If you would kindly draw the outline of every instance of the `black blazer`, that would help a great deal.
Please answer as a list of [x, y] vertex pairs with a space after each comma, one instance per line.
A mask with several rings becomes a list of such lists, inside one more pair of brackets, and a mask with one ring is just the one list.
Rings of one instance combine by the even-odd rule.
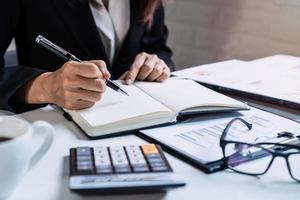
[[[31, 105], [21, 105], [15, 95], [16, 91], [24, 86], [27, 82], [45, 71], [54, 71], [63, 65], [64, 62], [35, 43], [35, 39], [37, 35], [41, 34], [77, 56], [83, 60], [87, 60], [102, 59], [108, 63], [108, 59], [87, 0], [7, 0], [0, 3], [0, 109], [9, 110], [15, 112], [20, 112], [32, 109], [36, 107]], [[163, 7], [159, 7], [155, 12], [153, 26], [149, 29], [140, 19], [139, 0], [130, 0], [130, 9], [131, 13], [130, 22], [130, 29], [120, 50], [112, 66], [107, 66], [113, 78], [117, 78], [129, 69], [136, 55], [141, 52], [145, 52], [157, 55], [166, 62], [169, 67], [173, 70], [173, 63], [171, 59], [172, 51], [167, 47], [166, 43], [168, 32], [164, 23], [164, 11]], [[19, 66], [14, 67], [4, 68], [4, 55], [10, 43], [13, 38], [15, 38], [17, 50]]]

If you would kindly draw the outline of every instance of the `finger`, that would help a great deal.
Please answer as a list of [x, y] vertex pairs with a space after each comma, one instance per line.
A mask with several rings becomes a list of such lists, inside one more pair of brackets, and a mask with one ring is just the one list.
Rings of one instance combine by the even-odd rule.
[[73, 74], [87, 78], [103, 78], [102, 74], [99, 68], [94, 63], [88, 62], [83, 62], [81, 63], [72, 61], [71, 63], [70, 61], [70, 69]]
[[170, 71], [168, 67], [165, 67], [162, 74], [154, 81], [161, 82], [162, 82], [168, 79], [170, 75]]
[[102, 98], [103, 93], [99, 92], [91, 91], [82, 89], [78, 89], [74, 94], [74, 99], [87, 101], [92, 102], [97, 102], [101, 100]]
[[126, 71], [126, 72], [122, 74], [119, 78], [119, 80], [126, 80], [124, 79], [128, 76], [128, 72], [130, 71]]
[[140, 70], [137, 77], [138, 80], [146, 80], [146, 79], [152, 72], [156, 64], [159, 60], [159, 58], [155, 55], [151, 55], [150, 58], [149, 56]]
[[148, 81], [154, 81], [159, 77], [162, 75], [165, 65], [163, 61], [159, 61], [155, 66], [151, 73], [147, 78]]
[[102, 73], [104, 78], [107, 79], [109, 79], [111, 76], [110, 72], [108, 70], [105, 62], [101, 60], [91, 60], [93, 61], [88, 61], [95, 64], [96, 64]]
[[93, 102], [82, 100], [78, 100], [74, 102], [73, 103], [69, 109], [74, 110], [80, 110], [92, 107], [94, 104], [95, 106], [95, 102]]
[[96, 79], [86, 78], [78, 76], [77, 76], [75, 80], [71, 81], [70, 85], [73, 90], [73, 91], [78, 89], [79, 88], [92, 91], [99, 92], [105, 92], [106, 88], [105, 80], [103, 79]]
[[148, 54], [144, 53], [141, 53], [136, 56], [135, 60], [130, 69], [128, 73], [126, 78], [125, 79], [125, 83], [128, 84], [132, 84], [135, 80], [138, 74], [140, 69], [143, 65], [145, 62], [147, 58]]

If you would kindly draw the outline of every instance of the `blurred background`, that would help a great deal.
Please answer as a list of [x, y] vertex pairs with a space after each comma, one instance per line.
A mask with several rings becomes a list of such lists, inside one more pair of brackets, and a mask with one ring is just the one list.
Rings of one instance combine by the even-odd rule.
[[185, 67], [235, 58], [245, 60], [250, 60], [275, 54], [287, 54], [300, 56], [300, 0], [174, 0], [166, 7], [166, 17], [168, 26], [170, 30], [170, 37], [169, 42], [174, 52], [174, 58], [178, 70]]
[[[171, 0], [166, 7], [166, 22], [170, 30], [169, 44], [172, 48], [174, 52], [174, 60], [176, 64], [176, 69], [181, 69], [186, 67], [215, 62], [223, 60], [234, 59], [250, 60], [272, 55], [277, 54], [284, 54], [300, 56], [300, 0]], [[14, 64], [13, 54], [8, 53], [7, 62], [8, 66]], [[13, 43], [8, 50], [14, 50]]]

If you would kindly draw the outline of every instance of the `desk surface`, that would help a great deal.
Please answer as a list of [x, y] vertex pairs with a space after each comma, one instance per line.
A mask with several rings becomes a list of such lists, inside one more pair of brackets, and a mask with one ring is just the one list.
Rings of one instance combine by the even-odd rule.
[[[300, 185], [292, 181], [289, 176], [284, 160], [278, 158], [273, 164], [273, 166], [267, 174], [259, 178], [236, 174], [229, 171], [218, 172], [214, 174], [208, 175], [168, 154], [167, 156], [176, 174], [188, 184], [184, 187], [171, 190], [165, 193], [131, 194], [120, 194], [96, 196], [81, 196], [68, 190], [68, 164], [67, 159], [69, 148], [80, 145], [107, 145], [130, 144], [141, 144], [146, 142], [133, 135], [124, 136], [107, 139], [91, 141], [87, 139], [77, 127], [63, 118], [59, 109], [49, 106], [45, 108], [21, 115], [29, 121], [44, 120], [49, 122], [55, 126], [56, 130], [54, 142], [52, 146], [48, 152], [32, 170], [28, 172], [18, 186], [9, 200], [33, 200], [37, 199], [42, 200], [62, 200], [93, 199], [107, 199], [111, 200], [115, 199], [132, 200], [138, 199], [151, 200], [179, 200], [186, 199], [190, 200], [209, 199], [220, 199], [225, 200], [242, 199], [261, 200], [270, 199], [274, 200], [293, 199], [298, 200], [300, 195]], [[291, 116], [300, 120], [300, 115], [295, 114]]]

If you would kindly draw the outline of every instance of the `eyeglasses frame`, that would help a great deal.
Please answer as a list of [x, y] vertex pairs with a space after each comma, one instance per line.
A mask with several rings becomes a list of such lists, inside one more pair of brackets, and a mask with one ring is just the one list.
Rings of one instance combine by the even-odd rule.
[[[252, 144], [254, 143], [250, 143], [235, 141], [230, 141], [226, 140], [226, 137], [228, 133], [228, 131], [233, 123], [237, 121], [241, 121], [244, 125], [246, 125], [250, 132], [251, 128], [252, 129], [253, 125], [245, 120], [241, 118], [233, 118], [227, 125], [223, 131], [221, 136], [220, 138], [220, 142], [219, 144], [222, 150], [223, 156], [223, 160], [227, 168], [228, 168], [238, 173], [246, 175], [255, 176], [259, 176], [264, 174], [269, 170], [272, 165], [272, 164], [276, 157], [283, 157], [286, 161], [287, 167], [290, 175], [292, 179], [299, 183], [300, 183], [300, 178], [299, 180], [293, 176], [291, 167], [289, 161], [288, 157], [294, 154], [300, 154], [300, 147], [295, 145], [289, 144], [276, 143], [268, 142], [263, 142]], [[235, 144], [246, 145], [254, 147], [260, 148], [270, 153], [271, 153], [272, 157], [265, 171], [261, 173], [253, 174], [255, 173], [248, 173], [237, 170], [229, 166], [226, 155], [225, 154], [225, 146], [229, 144]], [[285, 153], [277, 152], [273, 150], [262, 147], [265, 145], [274, 145], [279, 146], [296, 149], [299, 150], [299, 152]]]

